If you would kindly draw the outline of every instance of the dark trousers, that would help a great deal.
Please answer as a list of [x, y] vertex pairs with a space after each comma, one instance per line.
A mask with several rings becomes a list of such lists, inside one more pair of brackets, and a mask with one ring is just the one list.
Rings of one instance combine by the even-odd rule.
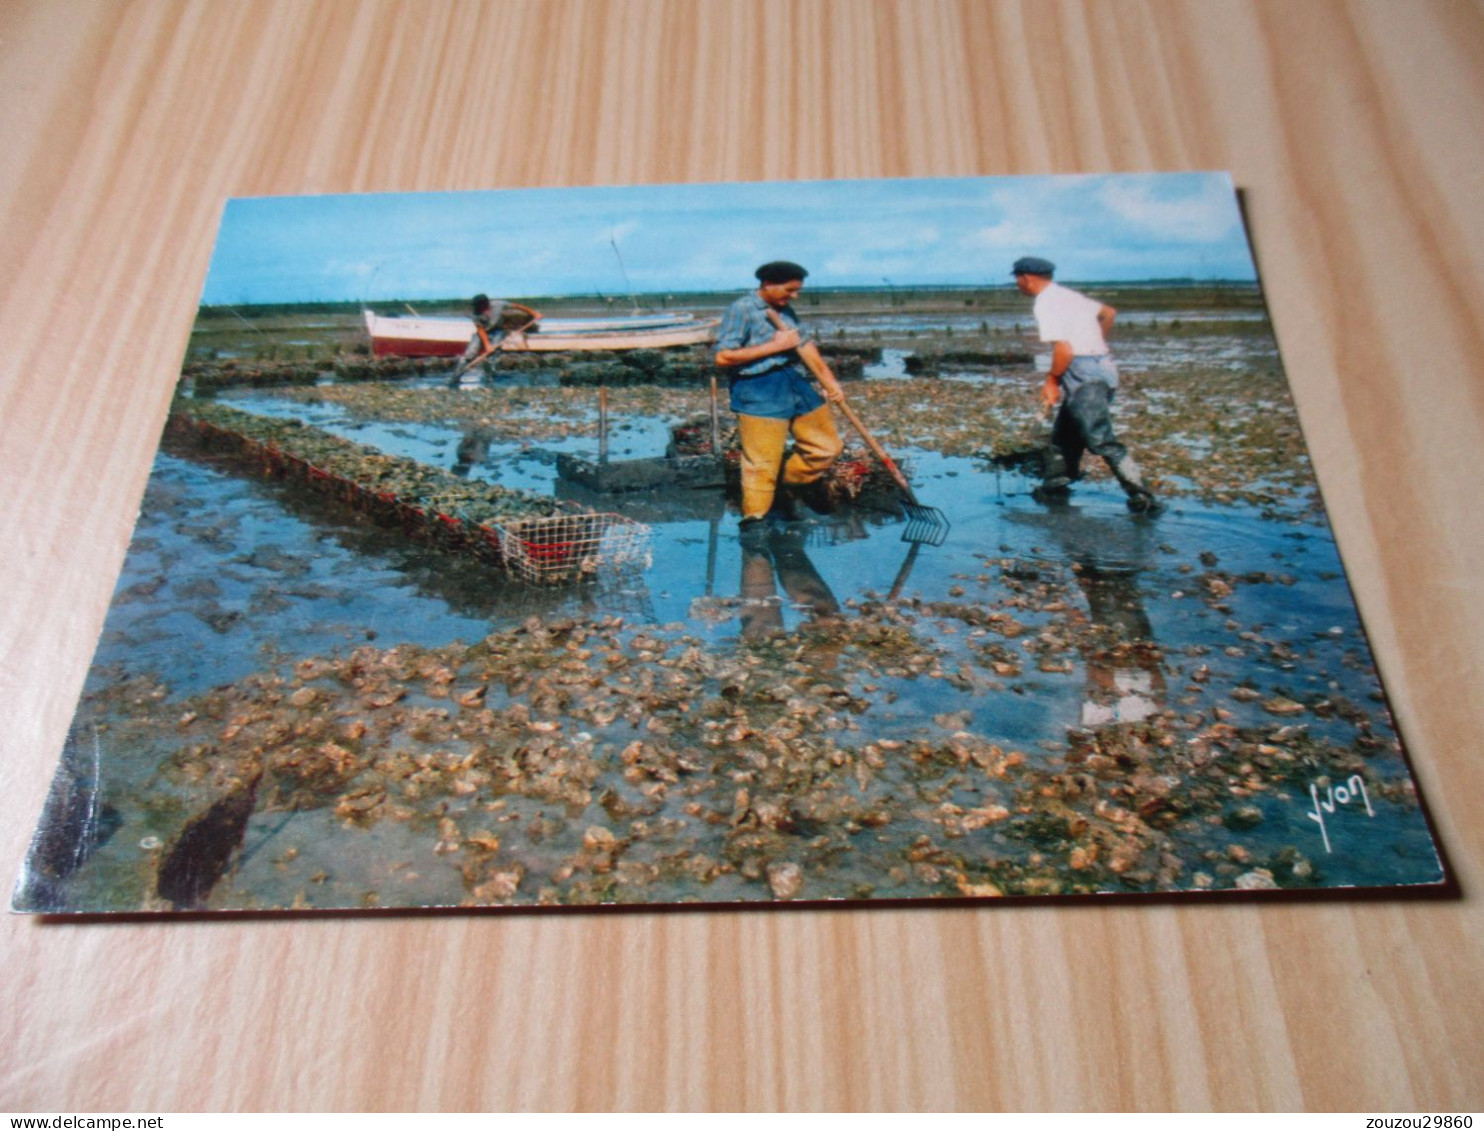
[[1064, 399], [1053, 426], [1052, 443], [1065, 465], [1060, 473], [1073, 480], [1079, 478], [1081, 461], [1085, 452], [1089, 451], [1105, 460], [1111, 470], [1127, 457], [1127, 448], [1115, 437], [1109, 412], [1114, 391], [1103, 381], [1089, 381], [1080, 385]]

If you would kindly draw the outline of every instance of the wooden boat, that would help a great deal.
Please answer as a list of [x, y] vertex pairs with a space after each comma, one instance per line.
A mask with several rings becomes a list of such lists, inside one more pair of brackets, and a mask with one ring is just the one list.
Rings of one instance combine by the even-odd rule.
[[[656, 349], [703, 344], [714, 340], [720, 319], [701, 319], [687, 312], [608, 319], [542, 319], [534, 328], [509, 334], [501, 348], [508, 352], [605, 351]], [[368, 310], [363, 313], [375, 356], [430, 357], [456, 357], [462, 354], [475, 330], [472, 320], [454, 317], [380, 316]]]

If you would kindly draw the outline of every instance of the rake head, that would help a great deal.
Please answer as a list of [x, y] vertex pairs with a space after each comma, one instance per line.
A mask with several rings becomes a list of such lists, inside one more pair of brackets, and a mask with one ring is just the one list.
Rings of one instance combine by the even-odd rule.
[[943, 544], [949, 532], [951, 525], [942, 511], [937, 508], [903, 501], [902, 506], [907, 520], [904, 527], [901, 540], [905, 542], [935, 546]]

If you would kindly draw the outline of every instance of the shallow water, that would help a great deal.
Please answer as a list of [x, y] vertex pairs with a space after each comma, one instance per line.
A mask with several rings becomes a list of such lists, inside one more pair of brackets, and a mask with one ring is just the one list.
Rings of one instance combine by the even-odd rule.
[[[435, 647], [515, 626], [534, 611], [543, 617], [624, 615], [634, 629], [656, 625], [660, 637], [690, 636], [721, 655], [744, 650], [755, 631], [805, 631], [823, 614], [857, 615], [891, 593], [936, 671], [976, 670], [969, 686], [907, 672], [875, 677], [859, 740], [907, 740], [946, 726], [971, 732], [1056, 771], [1069, 733], [1170, 710], [1223, 711], [1235, 726], [1271, 723], [1260, 702], [1275, 695], [1310, 702], [1330, 697], [1358, 705], [1373, 733], [1390, 735], [1388, 720], [1329, 531], [1312, 520], [1274, 523], [1249, 510], [1181, 503], [1156, 521], [1130, 517], [1111, 486], [1082, 486], [1071, 505], [1047, 510], [1030, 498], [1025, 481], [964, 460], [913, 452], [921, 498], [943, 508], [955, 526], [945, 545], [913, 550], [890, 513], [821, 518], [777, 533], [761, 551], [743, 549], [720, 499], [615, 499], [654, 526], [654, 565], [602, 590], [531, 595], [476, 564], [418, 547], [290, 486], [260, 482], [162, 453], [87, 688], [97, 705], [81, 715], [105, 726], [104, 794], [121, 818], [119, 832], [78, 871], [62, 901], [69, 906], [139, 906], [140, 870], [189, 801], [160, 783], [158, 747], [130, 745], [127, 726], [109, 732], [110, 700], [124, 686], [152, 685], [162, 713], [206, 690], [266, 670], [288, 671], [304, 657], [344, 654], [368, 641]], [[326, 808], [260, 811], [249, 824], [241, 857], [213, 896], [213, 906], [446, 904], [467, 897], [454, 861], [426, 855], [435, 819], [351, 827]], [[1332, 851], [1323, 853], [1303, 785], [1259, 797], [1261, 837], [1212, 830], [1207, 851], [1295, 844], [1321, 864], [1325, 884], [1374, 884], [1431, 874], [1426, 832], [1412, 807], [1378, 804], [1374, 818], [1343, 809], [1327, 819]], [[982, 632], [942, 611], [1003, 602], [1007, 576], [1050, 581], [1062, 597], [1016, 611], [1032, 633], [1050, 628], [1078, 609], [1162, 649], [1162, 662], [1127, 665], [1068, 648], [1054, 671], [1040, 671], [1028, 656], [1014, 679], [985, 678]], [[892, 872], [911, 838], [879, 834], [840, 860], [825, 894], [869, 890], [875, 897], [933, 894], [916, 873]], [[510, 795], [498, 820], [540, 830], [547, 851], [580, 855], [583, 830], [605, 815], [564, 813], [549, 830], [541, 801]], [[647, 889], [645, 898], [768, 899], [767, 883], [728, 872], [700, 885]], [[435, 427], [349, 428], [353, 438], [384, 440], [389, 451], [445, 453], [448, 445]], [[1356, 738], [1356, 716], [1308, 714], [1301, 720], [1311, 734], [1344, 745]], [[1223, 577], [1258, 576], [1214, 607], [1199, 585], [1215, 564]], [[492, 453], [490, 473], [529, 486], [554, 482], [526, 471], [507, 451]], [[1371, 772], [1393, 780], [1406, 772], [1396, 756], [1372, 761]], [[620, 724], [607, 737], [618, 745], [644, 733]], [[1241, 684], [1259, 693], [1241, 702], [1224, 694]], [[964, 806], [976, 799], [960, 787], [945, 796]], [[1202, 667], [1206, 684], [1186, 683]]]
[[[341, 406], [329, 403], [309, 404], [261, 393], [218, 398], [225, 403], [266, 416], [284, 419], [297, 419], [336, 436], [450, 471], [467, 478], [550, 495], [557, 489], [556, 456], [562, 453], [596, 459], [599, 447], [595, 438], [576, 435], [533, 443], [491, 440], [473, 463], [462, 461], [460, 445], [475, 436], [455, 428], [421, 422], [384, 423], [356, 419]], [[667, 420], [628, 417], [611, 422], [607, 453], [612, 460], [663, 457], [669, 437]], [[596, 403], [585, 418], [596, 421]]]
[[[653, 527], [653, 564], [579, 589], [529, 590], [483, 564], [414, 543], [315, 494], [203, 457], [160, 454], [91, 672], [51, 816], [64, 835], [79, 812], [109, 815], [82, 838], [87, 850], [32, 864], [31, 909], [127, 910], [150, 906], [161, 854], [221, 788], [190, 773], [232, 745], [198, 738], [213, 696], [249, 706], [264, 686], [342, 695], [342, 684], [304, 677], [303, 663], [341, 670], [363, 655], [500, 642], [499, 649], [529, 647], [528, 622], [600, 626], [583, 692], [611, 706], [553, 708], [559, 755], [589, 776], [561, 786], [534, 768], [502, 785], [439, 768], [478, 753], [481, 744], [450, 728], [448, 691], [410, 681], [396, 709], [430, 721], [390, 732], [384, 757], [405, 764], [315, 788], [267, 785], [208, 907], [428, 906], [475, 902], [647, 902], [970, 895], [1013, 875], [1012, 893], [1233, 887], [1260, 866], [1292, 887], [1435, 883], [1438, 870], [1331, 534], [1312, 510], [1206, 505], [1181, 497], [1158, 520], [1129, 516], [1115, 484], [1079, 483], [1068, 505], [1041, 506], [1025, 479], [972, 460], [907, 449], [920, 499], [944, 510], [953, 527], [943, 546], [912, 547], [890, 501], [777, 529], [755, 546], [738, 541], [735, 510], [715, 490], [600, 496], [558, 478], [557, 454], [596, 455], [594, 438], [494, 442], [472, 451], [454, 427], [355, 420], [340, 407], [257, 393], [231, 396], [234, 406], [305, 422], [359, 443], [478, 479], [618, 511]], [[1162, 742], [1181, 755], [1179, 814], [1141, 850], [1180, 862], [1175, 872], [1087, 871], [1065, 827], [1091, 818], [1113, 859], [1122, 806], [1137, 806], [1158, 829]], [[1265, 337], [1133, 337], [1119, 352], [1126, 369], [1174, 363], [1242, 367], [1277, 364]], [[610, 459], [663, 455], [670, 420], [616, 420]], [[646, 777], [626, 755], [673, 730], [683, 766]], [[500, 721], [537, 701], [537, 691], [491, 680], [486, 705]], [[359, 819], [356, 792], [385, 786], [404, 808], [399, 819]], [[782, 744], [773, 753], [718, 737], [739, 717]], [[867, 376], [895, 377], [909, 351], [892, 347]], [[1066, 783], [1096, 776], [1097, 810]], [[1373, 794], [1362, 807], [1347, 783], [1358, 766]], [[643, 689], [672, 682], [683, 709]]]

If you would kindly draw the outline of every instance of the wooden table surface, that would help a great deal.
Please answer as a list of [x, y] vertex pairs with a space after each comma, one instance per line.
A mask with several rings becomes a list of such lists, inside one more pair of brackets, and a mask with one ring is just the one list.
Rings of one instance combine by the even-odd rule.
[[236, 195], [760, 179], [1229, 169], [1242, 189], [1279, 339], [1337, 536], [1421, 783], [1464, 893], [1462, 900], [957, 909], [84, 922], [0, 919], [0, 1110], [679, 1108], [1166, 1108], [1478, 1111], [1484, 1104], [1484, 829], [1476, 816], [1484, 789], [1484, 524], [1478, 505], [1484, 453], [1484, 10], [1470, 2], [1042, 2], [630, 0], [473, 3], [7, 1], [0, 5], [0, 454], [7, 514], [0, 552], [0, 862], [7, 887], [19, 868], [110, 598], [189, 332], [223, 199]]

